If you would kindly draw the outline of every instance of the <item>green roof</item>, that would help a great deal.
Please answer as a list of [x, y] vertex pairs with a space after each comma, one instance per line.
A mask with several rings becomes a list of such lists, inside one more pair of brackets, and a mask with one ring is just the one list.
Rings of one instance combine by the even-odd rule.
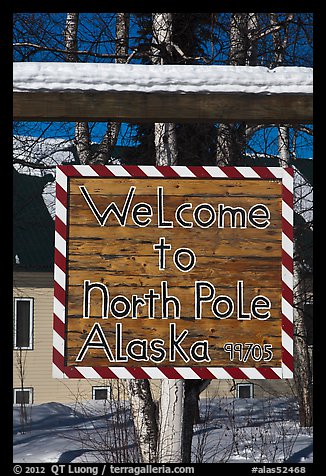
[[13, 264], [15, 270], [40, 270], [49, 271], [53, 269], [54, 249], [54, 222], [43, 200], [42, 195], [44, 187], [49, 181], [53, 180], [53, 176], [49, 175], [42, 177], [21, 174], [14, 170], [13, 175]]

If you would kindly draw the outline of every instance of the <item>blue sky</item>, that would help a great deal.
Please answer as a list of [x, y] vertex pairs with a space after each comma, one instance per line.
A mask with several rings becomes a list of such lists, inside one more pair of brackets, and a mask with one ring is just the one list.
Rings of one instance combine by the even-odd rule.
[[[115, 24], [113, 14], [109, 13], [94, 14], [89, 12], [80, 14], [78, 37], [78, 49], [85, 51], [91, 49], [99, 53], [114, 54], [114, 38]], [[48, 44], [59, 50], [64, 49], [63, 32], [67, 13], [56, 13], [52, 14], [42, 13], [18, 13], [21, 22], [29, 25], [29, 42], [43, 45], [45, 48]], [[74, 123], [19, 123], [16, 134], [33, 136], [70, 138], [74, 138]], [[265, 151], [273, 155], [277, 155], [277, 129], [269, 127], [255, 134], [254, 138], [249, 143], [248, 153], [250, 150], [250, 145], [254, 145], [255, 152]], [[295, 57], [297, 65], [312, 66], [312, 60], [311, 49], [303, 37], [288, 47], [288, 58], [289, 64]], [[296, 145], [296, 156], [300, 158], [312, 158], [312, 137], [306, 134], [297, 134]], [[65, 61], [64, 53], [40, 50], [34, 54], [27, 57], [28, 61]], [[118, 145], [132, 145], [131, 139], [134, 132], [131, 127], [126, 124], [122, 124], [118, 141]], [[90, 124], [91, 132], [91, 141], [100, 142], [106, 127], [105, 123]], [[130, 26], [130, 45], [136, 44], [139, 27], [136, 18], [132, 16]], [[31, 51], [26, 48], [14, 48], [14, 61], [27, 60], [21, 53]], [[19, 22], [14, 24], [14, 42], [18, 43], [26, 40], [19, 32]], [[225, 62], [225, 50], [221, 51], [220, 56], [216, 55], [216, 63]], [[91, 57], [87, 57], [87, 61], [114, 61], [113, 58], [102, 59]], [[221, 41], [225, 42], [225, 33], [221, 36]], [[80, 56], [80, 60], [85, 61], [86, 55]], [[292, 139], [295, 132], [292, 129], [291, 134]], [[271, 41], [271, 34], [266, 41]], [[38, 35], [42, 29], [42, 36]], [[140, 62], [136, 58], [133, 62]], [[228, 13], [225, 14], [226, 22]]]

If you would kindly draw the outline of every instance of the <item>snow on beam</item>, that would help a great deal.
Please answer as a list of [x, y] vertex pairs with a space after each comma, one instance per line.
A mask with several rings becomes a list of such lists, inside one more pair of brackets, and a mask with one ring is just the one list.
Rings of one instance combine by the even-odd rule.
[[14, 120], [48, 120], [69, 121], [82, 120], [105, 121], [109, 120], [150, 122], [221, 121], [229, 122], [242, 120], [255, 123], [270, 122], [303, 122], [308, 123], [312, 121], [312, 69], [300, 67], [279, 67], [271, 70], [264, 67], [207, 65], [146, 65], [83, 63], [13, 63]]
[[13, 64], [13, 84], [14, 92], [130, 92], [155, 93], [233, 93], [278, 94], [282, 93], [303, 94], [312, 94], [312, 69], [300, 67], [279, 67], [274, 69], [258, 66], [225, 66], [217, 65], [213, 66], [195, 65], [142, 65], [120, 64], [86, 63], [53, 63], [22, 62]]

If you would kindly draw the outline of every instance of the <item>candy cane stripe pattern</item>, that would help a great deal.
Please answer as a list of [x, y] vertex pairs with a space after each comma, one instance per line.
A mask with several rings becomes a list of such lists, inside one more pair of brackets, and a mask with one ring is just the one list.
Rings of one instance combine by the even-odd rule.
[[[66, 165], [56, 167], [56, 206], [55, 229], [54, 272], [53, 350], [53, 378], [137, 379], [277, 379], [293, 377], [293, 169], [280, 167], [202, 166], [103, 165]], [[168, 180], [177, 178], [186, 179], [234, 179], [238, 180], [251, 179], [271, 181], [280, 181], [282, 188], [281, 218], [282, 222], [281, 251], [281, 286], [282, 292], [281, 303], [282, 363], [280, 367], [259, 366], [255, 367], [247, 367], [241, 363], [237, 366], [232, 366], [232, 361], [229, 366], [218, 367], [208, 364], [193, 366], [181, 365], [123, 366], [113, 365], [105, 367], [82, 365], [67, 365], [66, 358], [67, 290], [67, 278], [68, 206], [69, 179], [78, 177], [138, 178], [142, 179], [151, 178]]]

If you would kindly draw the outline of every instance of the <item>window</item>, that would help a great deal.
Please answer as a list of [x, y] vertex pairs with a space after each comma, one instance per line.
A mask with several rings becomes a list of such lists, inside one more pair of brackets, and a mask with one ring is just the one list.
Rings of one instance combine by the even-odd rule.
[[108, 387], [92, 387], [92, 396], [93, 400], [106, 400], [110, 398], [110, 388]]
[[33, 298], [14, 298], [14, 349], [33, 349]]
[[254, 387], [255, 386], [251, 383], [247, 383], [245, 384], [237, 384], [236, 388], [236, 392], [237, 398], [253, 398], [254, 392], [253, 393]]
[[23, 389], [19, 388], [14, 388], [13, 391], [13, 403], [16, 404], [32, 404], [33, 402], [33, 388], [25, 388]]

